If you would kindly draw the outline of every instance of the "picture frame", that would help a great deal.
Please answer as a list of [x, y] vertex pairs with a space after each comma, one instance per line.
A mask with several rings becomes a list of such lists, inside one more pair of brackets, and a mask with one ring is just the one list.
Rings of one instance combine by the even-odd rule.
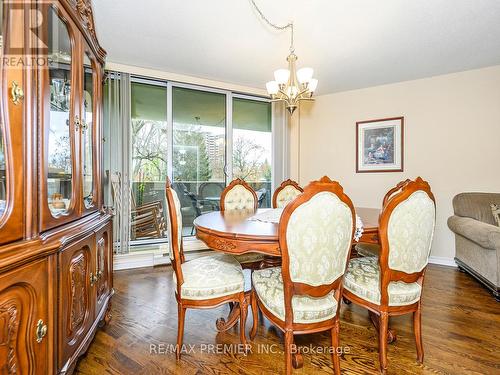
[[356, 173], [389, 172], [402, 172], [404, 169], [404, 117], [395, 117], [362, 121], [356, 122]]

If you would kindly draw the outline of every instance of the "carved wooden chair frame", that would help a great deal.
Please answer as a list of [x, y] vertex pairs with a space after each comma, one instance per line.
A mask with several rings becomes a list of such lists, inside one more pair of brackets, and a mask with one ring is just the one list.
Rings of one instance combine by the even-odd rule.
[[[387, 365], [388, 325], [390, 316], [396, 316], [413, 313], [413, 320], [418, 362], [422, 363], [424, 356], [421, 333], [421, 298], [413, 304], [401, 306], [389, 306], [388, 286], [390, 282], [397, 281], [402, 281], [408, 283], [417, 282], [421, 287], [423, 284], [426, 266], [422, 271], [408, 274], [402, 271], [391, 270], [388, 265], [389, 251], [388, 226], [390, 217], [395, 208], [412, 194], [417, 191], [424, 191], [434, 203], [435, 207], [435, 198], [431, 191], [429, 184], [420, 177], [414, 181], [409, 180], [403, 181], [391, 190], [395, 191], [386, 201], [379, 219], [379, 233], [381, 245], [381, 251], [379, 256], [380, 274], [380, 290], [381, 296], [380, 305], [367, 301], [345, 289], [343, 291], [343, 296], [351, 302], [364, 307], [377, 316], [378, 320], [375, 325], [378, 326], [379, 336], [379, 354], [380, 368], [382, 373], [386, 373]], [[396, 188], [401, 185], [397, 190]]]
[[181, 288], [184, 281], [182, 270], [182, 264], [186, 261], [183, 250], [182, 239], [180, 242], [181, 245], [179, 249], [178, 226], [176, 211], [170, 179], [167, 177], [166, 187], [165, 188], [169, 222], [171, 226], [171, 238], [168, 240], [171, 241], [173, 254], [172, 267], [175, 273], [177, 283], [175, 294], [178, 306], [178, 327], [176, 353], [177, 360], [180, 360], [183, 340], [185, 313], [187, 308], [203, 309], [214, 308], [227, 303], [239, 303], [241, 307], [240, 312], [240, 342], [246, 346], [245, 326], [248, 307], [248, 302], [245, 296], [244, 291], [221, 297], [202, 300], [196, 300], [186, 299], [181, 297]]
[[278, 188], [274, 191], [272, 199], [272, 206], [273, 208], [277, 208], [277, 201], [278, 195], [282, 190], [288, 186], [292, 186], [296, 189], [302, 193], [304, 191], [302, 187], [296, 182], [290, 179], [286, 179], [288, 180], [283, 181]]
[[[307, 202], [317, 194], [323, 192], [330, 192], [334, 194], [351, 209], [352, 217], [352, 227], [351, 240], [354, 236], [355, 224], [355, 213], [352, 201], [344, 192], [342, 186], [338, 183], [325, 176], [318, 181], [314, 181], [306, 186], [302, 194], [286, 206], [282, 215], [279, 226], [279, 240], [282, 257], [282, 274], [284, 291], [285, 311], [285, 321], [281, 320], [269, 311], [258, 298], [257, 294], [253, 288], [251, 298], [251, 304], [253, 316], [253, 324], [250, 336], [251, 340], [255, 337], [257, 329], [258, 315], [257, 307], [276, 326], [285, 333], [285, 350], [286, 374], [291, 374], [291, 366], [298, 368], [303, 366], [303, 359], [300, 353], [291, 353], [291, 347], [294, 341], [293, 334], [307, 334], [331, 330], [332, 356], [335, 373], [340, 375], [340, 360], [336, 349], [339, 345], [339, 315], [341, 302], [343, 274], [330, 284], [314, 286], [298, 282], [292, 282], [290, 274], [290, 262], [286, 237], [286, 231], [291, 215], [298, 207]], [[322, 297], [334, 290], [334, 296], [338, 304], [335, 316], [329, 320], [313, 323], [293, 323], [292, 299], [293, 295], [307, 295], [313, 297]], [[350, 255], [352, 239], [346, 259], [346, 269]]]
[[255, 192], [243, 179], [237, 178], [236, 178], [222, 191], [220, 199], [220, 207], [221, 211], [225, 211], [226, 210], [225, 205], [225, 200], [226, 196], [235, 186], [240, 185], [250, 192], [251, 192], [254, 198], [254, 208], [253, 206], [254, 211], [256, 211], [258, 207], [258, 200], [257, 196]]

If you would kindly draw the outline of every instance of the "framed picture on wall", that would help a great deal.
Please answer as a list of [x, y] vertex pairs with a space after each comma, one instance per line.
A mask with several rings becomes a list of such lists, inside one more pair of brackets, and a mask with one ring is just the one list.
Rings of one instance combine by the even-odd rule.
[[404, 117], [389, 118], [356, 122], [356, 173], [381, 172], [403, 172], [404, 144]]

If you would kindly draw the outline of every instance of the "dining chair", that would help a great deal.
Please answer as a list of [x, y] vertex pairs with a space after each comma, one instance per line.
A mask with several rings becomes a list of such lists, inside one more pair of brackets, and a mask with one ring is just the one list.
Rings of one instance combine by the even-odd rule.
[[[258, 200], [257, 195], [255, 192], [243, 179], [237, 178], [230, 183], [223, 191], [221, 195], [220, 202], [221, 211], [238, 210], [256, 211], [258, 207]], [[236, 255], [235, 257], [240, 263], [244, 269], [258, 269], [265, 257], [261, 254], [255, 253], [246, 253], [248, 254]]]
[[[380, 243], [358, 242], [355, 246], [356, 253], [361, 256], [378, 256], [380, 253]], [[405, 185], [412, 180], [408, 179], [400, 182], [386, 193], [383, 199], [382, 208], [386, 205], [388, 201], [391, 197], [402, 189], [404, 185]]]
[[294, 334], [306, 334], [330, 330], [332, 348], [331, 348], [335, 374], [340, 374], [340, 361], [337, 349], [339, 345], [339, 310], [343, 279], [355, 229], [355, 215], [353, 205], [349, 197], [344, 193], [341, 185], [325, 176], [318, 181], [314, 181], [307, 185], [301, 195], [285, 207], [279, 225], [279, 241], [282, 257], [282, 266], [253, 271], [253, 284], [251, 299], [253, 322], [250, 338], [254, 338], [257, 331], [258, 309], [285, 334], [285, 362], [286, 374], [291, 374], [292, 366], [296, 368], [303, 364], [302, 355], [292, 353], [294, 342]]
[[216, 307], [226, 303], [239, 303], [241, 307], [240, 312], [240, 340], [242, 344], [246, 345], [245, 327], [248, 303], [245, 298], [244, 289], [244, 277], [242, 267], [233, 256], [221, 253], [201, 257], [188, 261], [184, 257], [182, 237], [182, 220], [181, 205], [177, 193], [172, 187], [169, 179], [167, 177], [166, 190], [168, 226], [167, 224], [169, 255], [174, 272], [173, 277], [175, 288], [175, 295], [178, 306], [178, 327], [176, 353], [177, 360], [180, 359], [182, 349], [185, 315], [187, 308], [203, 309]]
[[303, 189], [294, 181], [290, 179], [286, 179], [288, 180], [283, 181], [280, 185], [275, 191], [272, 198], [272, 204], [273, 208], [281, 208], [286, 206], [290, 202], [303, 192]]
[[387, 368], [387, 338], [389, 317], [412, 313], [418, 362], [422, 363], [424, 356], [421, 331], [421, 300], [423, 281], [431, 247], [435, 224], [435, 199], [427, 182], [419, 177], [414, 181], [410, 181], [403, 185], [400, 190], [388, 199], [379, 218], [379, 230], [381, 245], [380, 257], [363, 257], [351, 259], [344, 277], [344, 296], [350, 301], [366, 308], [378, 318], [379, 334], [379, 357], [381, 373], [385, 373]]

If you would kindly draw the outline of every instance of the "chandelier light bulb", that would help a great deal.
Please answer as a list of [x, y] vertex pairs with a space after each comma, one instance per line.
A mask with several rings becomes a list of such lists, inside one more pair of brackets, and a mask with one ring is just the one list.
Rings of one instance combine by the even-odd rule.
[[318, 80], [313, 78], [309, 81], [308, 86], [308, 88], [311, 93], [315, 92], [316, 88], [317, 88]]
[[277, 94], [279, 90], [279, 86], [277, 82], [275, 81], [270, 81], [266, 83], [266, 87], [269, 95], [275, 95]]
[[313, 69], [308, 67], [306, 67], [299, 69], [297, 72], [297, 79], [299, 83], [304, 84], [309, 83], [312, 78], [313, 74]]
[[290, 71], [287, 69], [279, 69], [274, 72], [275, 81], [279, 84], [283, 84], [283, 85], [287, 83], [290, 76]]

